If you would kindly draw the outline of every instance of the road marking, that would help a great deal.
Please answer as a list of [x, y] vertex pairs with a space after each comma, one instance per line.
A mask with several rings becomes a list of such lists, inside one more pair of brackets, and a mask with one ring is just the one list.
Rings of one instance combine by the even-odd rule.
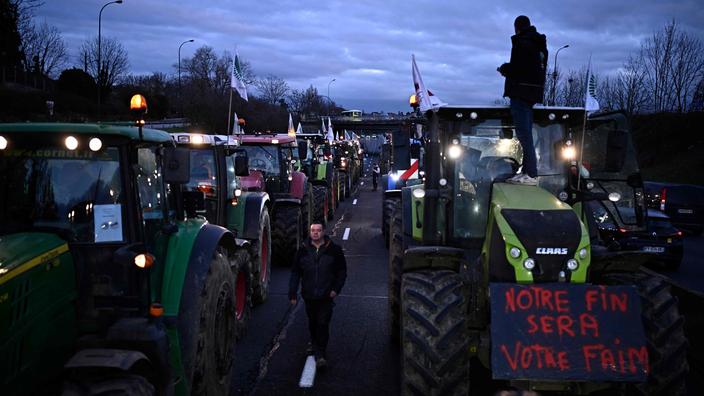
[[353, 201], [353, 205], [356, 205], [357, 201], [357, 199], [354, 199]]
[[314, 356], [308, 356], [305, 363], [299, 382], [299, 387], [304, 388], [311, 388], [313, 385], [316, 373], [316, 364]]
[[350, 228], [346, 228], [343, 235], [343, 240], [348, 240], [350, 232]]
[[364, 182], [360, 182], [360, 185], [364, 185]]

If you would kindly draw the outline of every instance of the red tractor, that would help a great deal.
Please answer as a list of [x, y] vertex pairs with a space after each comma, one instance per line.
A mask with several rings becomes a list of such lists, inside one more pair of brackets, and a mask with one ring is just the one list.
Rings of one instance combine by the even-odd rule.
[[296, 138], [283, 134], [238, 135], [241, 147], [247, 154], [250, 168], [250, 175], [241, 178], [242, 188], [247, 191], [263, 191], [268, 193], [272, 202], [272, 253], [275, 264], [289, 264], [293, 257], [302, 239], [307, 238], [307, 231], [311, 221], [312, 209], [312, 195], [313, 187], [305, 174], [294, 169], [294, 151], [298, 150]]

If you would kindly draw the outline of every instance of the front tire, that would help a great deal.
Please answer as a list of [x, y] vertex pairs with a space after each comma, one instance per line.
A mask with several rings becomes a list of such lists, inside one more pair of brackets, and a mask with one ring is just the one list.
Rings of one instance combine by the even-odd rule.
[[431, 271], [427, 270], [403, 274], [401, 286], [402, 306], [402, 332], [401, 336], [402, 356], [402, 394], [425, 395], [467, 395], [469, 388], [469, 356], [468, 329], [466, 318], [469, 298], [458, 273], [446, 270]]
[[384, 199], [382, 209], [382, 234], [384, 238], [386, 248], [389, 247], [389, 231], [391, 216], [393, 212], [395, 207], [400, 203], [400, 199], [396, 197], [388, 197]]
[[265, 208], [260, 215], [259, 232], [254, 251], [256, 252], [252, 260], [253, 276], [253, 302], [256, 304], [261, 304], [267, 299], [269, 290], [271, 263], [271, 228], [268, 210]]
[[234, 306], [236, 321], [236, 339], [240, 339], [246, 334], [248, 323], [251, 316], [252, 296], [250, 267], [250, 257], [248, 252], [243, 249], [238, 249], [231, 258], [231, 270], [235, 279], [234, 283], [235, 287], [235, 308]]
[[400, 205], [397, 205], [394, 209], [391, 222], [390, 239], [387, 243], [389, 246], [389, 269], [388, 292], [390, 330], [392, 341], [398, 342], [400, 335], [400, 295], [404, 247], [403, 244], [402, 223]]
[[302, 224], [300, 207], [296, 206], [281, 206], [276, 210], [272, 232], [272, 236], [273, 252], [276, 264], [283, 265], [290, 265], [297, 250], [300, 243], [300, 239]]
[[223, 250], [219, 249], [215, 253], [200, 291], [200, 299], [188, 305], [199, 310], [193, 315], [188, 315], [190, 325], [195, 329], [193, 337], [191, 350], [185, 352], [183, 357], [185, 372], [188, 379], [192, 394], [225, 394], [229, 389], [229, 375], [234, 359], [234, 348], [236, 337], [236, 326], [234, 282], [228, 259]]

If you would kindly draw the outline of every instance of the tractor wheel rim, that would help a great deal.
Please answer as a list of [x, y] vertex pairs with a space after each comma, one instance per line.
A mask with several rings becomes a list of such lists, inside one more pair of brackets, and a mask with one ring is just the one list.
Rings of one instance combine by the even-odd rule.
[[241, 320], [243, 316], [245, 310], [246, 298], [246, 283], [245, 279], [246, 273], [239, 271], [236, 280], [236, 289], [235, 287], [236, 300], [235, 311], [237, 320]]

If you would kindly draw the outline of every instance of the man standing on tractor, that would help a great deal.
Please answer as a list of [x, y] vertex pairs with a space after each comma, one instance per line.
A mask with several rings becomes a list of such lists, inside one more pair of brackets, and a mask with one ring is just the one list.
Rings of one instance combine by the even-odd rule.
[[320, 223], [313, 223], [310, 227], [310, 236], [299, 248], [293, 261], [289, 286], [289, 298], [292, 305], [297, 304], [297, 291], [302, 280], [301, 294], [304, 300], [308, 320], [311, 341], [309, 351], [316, 357], [316, 364], [320, 369], [326, 365], [326, 353], [329, 337], [329, 325], [331, 320], [334, 301], [343, 288], [346, 278], [346, 262], [342, 248], [324, 234], [324, 226]]
[[511, 112], [515, 126], [517, 137], [521, 144], [523, 150], [522, 173], [506, 180], [510, 183], [520, 184], [537, 185], [537, 167], [536, 154], [532, 136], [533, 113], [532, 109], [535, 103], [542, 103], [548, 55], [546, 43], [546, 36], [537, 32], [527, 16], [521, 15], [514, 20], [515, 35], [511, 37], [512, 45], [510, 62], [502, 64], [497, 70], [506, 78], [503, 97], [510, 97]]

